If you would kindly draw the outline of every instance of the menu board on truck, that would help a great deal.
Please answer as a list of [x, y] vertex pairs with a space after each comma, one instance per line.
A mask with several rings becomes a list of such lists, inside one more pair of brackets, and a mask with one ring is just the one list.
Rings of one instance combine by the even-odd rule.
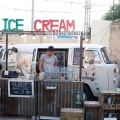
[[[80, 48], [74, 48], [73, 61], [73, 65], [79, 66], [80, 64]], [[84, 56], [84, 47], [82, 50], [82, 60]], [[83, 62], [82, 61], [82, 63], [83, 63]]]

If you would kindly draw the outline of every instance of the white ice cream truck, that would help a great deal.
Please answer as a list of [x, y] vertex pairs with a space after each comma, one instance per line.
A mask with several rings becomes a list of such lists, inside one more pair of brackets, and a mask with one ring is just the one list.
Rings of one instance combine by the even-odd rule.
[[[114, 62], [110, 60], [109, 55], [106, 48], [100, 45], [88, 44], [83, 44], [84, 52], [83, 66], [81, 74], [81, 79], [84, 83], [84, 95], [85, 99], [89, 100], [93, 100], [94, 96], [98, 97], [99, 90], [113, 90], [113, 88], [115, 88], [119, 82], [119, 70], [118, 65]], [[8, 70], [10, 70], [14, 68], [23, 68], [24, 72], [26, 72], [28, 74], [34, 74], [39, 73], [39, 61], [40, 55], [46, 52], [49, 45], [50, 47], [50, 45], [54, 46], [55, 50], [54, 54], [57, 56], [59, 62], [58, 67], [69, 67], [73, 69], [74, 71], [73, 76], [73, 80], [79, 80], [79, 76], [80, 70], [79, 66], [80, 54], [80, 45], [78, 44], [70, 44], [72, 43], [66, 44], [57, 44], [53, 43], [55, 44], [29, 44], [9, 45], [8, 50], [9, 48], [9, 51], [14, 47], [18, 49], [17, 53], [15, 53], [11, 58], [9, 53], [8, 58]], [[0, 61], [3, 67], [3, 71], [5, 68], [5, 47], [1, 47]], [[18, 67], [13, 67], [16, 65]], [[31, 70], [35, 72], [30, 72]], [[14, 63], [15, 64], [10, 64], [10, 63]], [[15, 57], [16, 59], [13, 58]]]

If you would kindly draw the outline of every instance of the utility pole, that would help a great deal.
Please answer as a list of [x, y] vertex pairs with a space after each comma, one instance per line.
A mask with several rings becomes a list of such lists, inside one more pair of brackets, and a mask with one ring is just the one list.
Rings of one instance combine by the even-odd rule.
[[114, 21], [114, 10], [115, 0], [113, 0], [113, 6], [112, 17], [112, 21]]
[[91, 0], [85, 0], [85, 16], [84, 20], [85, 18], [84, 25], [84, 38], [88, 38], [88, 34], [86, 33], [88, 33], [90, 29], [90, 25], [91, 11]]
[[34, 0], [32, 0], [32, 9], [31, 22], [31, 31], [33, 31], [33, 27], [34, 19]]

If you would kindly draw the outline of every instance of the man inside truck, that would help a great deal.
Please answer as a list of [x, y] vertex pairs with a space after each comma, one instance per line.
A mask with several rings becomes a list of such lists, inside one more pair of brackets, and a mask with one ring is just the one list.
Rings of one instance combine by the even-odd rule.
[[40, 58], [39, 65], [39, 71], [41, 72], [45, 72], [46, 76], [48, 73], [50, 74], [54, 72], [55, 70], [55, 66], [57, 66], [57, 58], [54, 54], [54, 50], [55, 50], [53, 46], [49, 46], [47, 50], [47, 53], [46, 54], [42, 54]]

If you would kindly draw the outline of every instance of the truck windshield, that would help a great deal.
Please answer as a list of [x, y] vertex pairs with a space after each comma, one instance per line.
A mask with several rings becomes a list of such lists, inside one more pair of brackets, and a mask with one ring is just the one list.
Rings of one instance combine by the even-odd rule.
[[110, 60], [109, 53], [105, 47], [103, 48], [101, 48], [102, 55], [104, 60], [106, 64], [112, 64], [114, 63]]

